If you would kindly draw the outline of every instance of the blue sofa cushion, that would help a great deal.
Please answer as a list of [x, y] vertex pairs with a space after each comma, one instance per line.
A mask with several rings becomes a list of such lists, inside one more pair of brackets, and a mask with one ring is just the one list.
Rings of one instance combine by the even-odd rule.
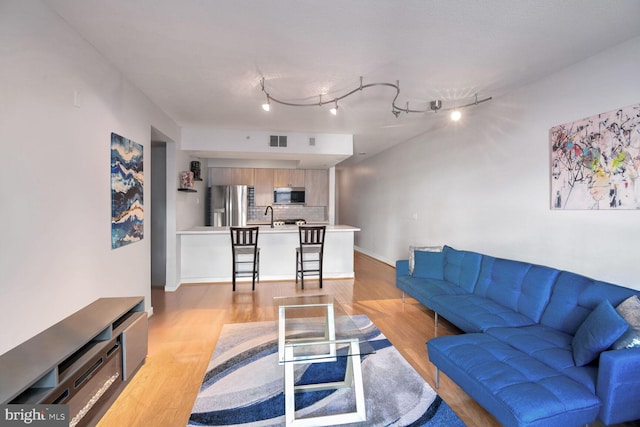
[[489, 328], [496, 327], [529, 325], [534, 323], [530, 318], [526, 316], [487, 298], [481, 297], [474, 294], [464, 294], [460, 295], [437, 295], [433, 297], [430, 303], [430, 308], [438, 313], [459, 328], [465, 332], [483, 332]]
[[591, 390], [555, 369], [497, 339], [486, 334], [466, 334], [465, 335], [438, 337], [427, 342], [429, 359], [457, 384], [492, 414], [505, 426], [540, 427], [578, 425], [585, 425], [594, 421], [598, 414], [601, 403]]
[[559, 276], [553, 289], [549, 303], [542, 316], [540, 323], [573, 335], [592, 309], [582, 306], [579, 302], [580, 296], [594, 281], [592, 279], [569, 272], [562, 272]]
[[617, 313], [608, 300], [604, 300], [592, 311], [578, 329], [572, 341], [573, 355], [576, 365], [581, 366], [588, 364], [599, 356], [601, 352], [607, 349], [619, 338], [626, 332], [629, 327], [628, 323]]
[[474, 252], [457, 250], [448, 246], [444, 246], [443, 251], [445, 257], [444, 262], [444, 279], [449, 282], [461, 287], [471, 294], [474, 289], [479, 275], [482, 258], [482, 255]]
[[491, 257], [484, 255], [479, 277], [474, 293], [491, 299], [517, 312], [524, 314], [535, 321], [539, 321], [551, 295], [551, 290], [556, 279], [559, 274], [558, 270], [547, 267], [516, 261]]
[[606, 299], [615, 307], [627, 298], [638, 293], [638, 291], [604, 282], [595, 280], [572, 273], [563, 271], [559, 275], [553, 288], [549, 302], [540, 319], [540, 323], [568, 333], [574, 336], [579, 326], [600, 302]]
[[396, 277], [396, 286], [404, 292], [414, 298], [426, 307], [433, 310], [432, 300], [435, 296], [444, 295], [453, 295], [468, 294], [465, 290], [448, 282], [434, 279], [418, 278], [414, 276], [405, 275]]
[[438, 252], [415, 250], [414, 253], [415, 264], [414, 262], [413, 277], [443, 280], [444, 278], [444, 252]]
[[415, 251], [442, 252], [442, 246], [418, 246], [410, 245], [409, 248], [409, 257], [408, 261], [409, 275], [413, 275], [413, 271], [415, 264]]
[[596, 394], [597, 365], [588, 365], [579, 367], [575, 365], [571, 343], [573, 336], [546, 326], [538, 324], [519, 327], [490, 328], [485, 333], [515, 348], [558, 371], [563, 373], [586, 387]]

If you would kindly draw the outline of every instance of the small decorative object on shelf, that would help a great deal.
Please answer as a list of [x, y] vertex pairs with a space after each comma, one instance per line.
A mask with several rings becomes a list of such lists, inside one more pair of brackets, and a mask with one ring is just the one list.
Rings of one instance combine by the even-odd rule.
[[202, 181], [201, 174], [201, 165], [199, 161], [191, 161], [190, 166], [191, 172], [193, 172], [193, 179], [196, 181]]
[[198, 192], [194, 188], [194, 176], [193, 172], [188, 171], [184, 171], [180, 173], [180, 188], [178, 188], [178, 191], [189, 192]]
[[194, 176], [193, 172], [188, 171], [184, 171], [180, 173], [180, 188], [185, 189], [192, 189], [194, 185]]

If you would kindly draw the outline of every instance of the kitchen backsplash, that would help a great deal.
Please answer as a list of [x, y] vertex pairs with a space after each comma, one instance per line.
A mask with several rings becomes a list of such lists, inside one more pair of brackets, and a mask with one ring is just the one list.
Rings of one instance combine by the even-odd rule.
[[[323, 222], [327, 220], [326, 215], [326, 207], [309, 207], [302, 205], [293, 205], [273, 205], [273, 215], [274, 219], [304, 219], [308, 222]], [[248, 208], [248, 222], [268, 222], [270, 219], [270, 212], [268, 215], [264, 215], [266, 207], [264, 206], [260, 207], [257, 206]]]

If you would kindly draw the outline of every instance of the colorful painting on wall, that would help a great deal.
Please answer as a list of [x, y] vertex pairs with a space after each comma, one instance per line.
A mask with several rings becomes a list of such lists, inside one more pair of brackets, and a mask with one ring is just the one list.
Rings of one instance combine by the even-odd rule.
[[112, 206], [112, 250], [143, 239], [144, 212], [143, 205], [143, 146], [112, 132], [111, 137], [111, 184]]
[[640, 209], [640, 104], [638, 104], [550, 128], [551, 160], [551, 209], [579, 209], [586, 210], [609, 209]]

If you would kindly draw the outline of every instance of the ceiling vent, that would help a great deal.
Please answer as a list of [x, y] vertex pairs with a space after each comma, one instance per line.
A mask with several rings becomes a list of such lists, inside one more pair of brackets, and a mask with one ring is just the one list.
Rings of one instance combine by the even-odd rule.
[[310, 146], [314, 146], [316, 145], [316, 141], [315, 137], [310, 137], [309, 140], [309, 144]]
[[272, 147], [287, 147], [287, 136], [283, 136], [271, 135], [270, 137], [269, 146]]

